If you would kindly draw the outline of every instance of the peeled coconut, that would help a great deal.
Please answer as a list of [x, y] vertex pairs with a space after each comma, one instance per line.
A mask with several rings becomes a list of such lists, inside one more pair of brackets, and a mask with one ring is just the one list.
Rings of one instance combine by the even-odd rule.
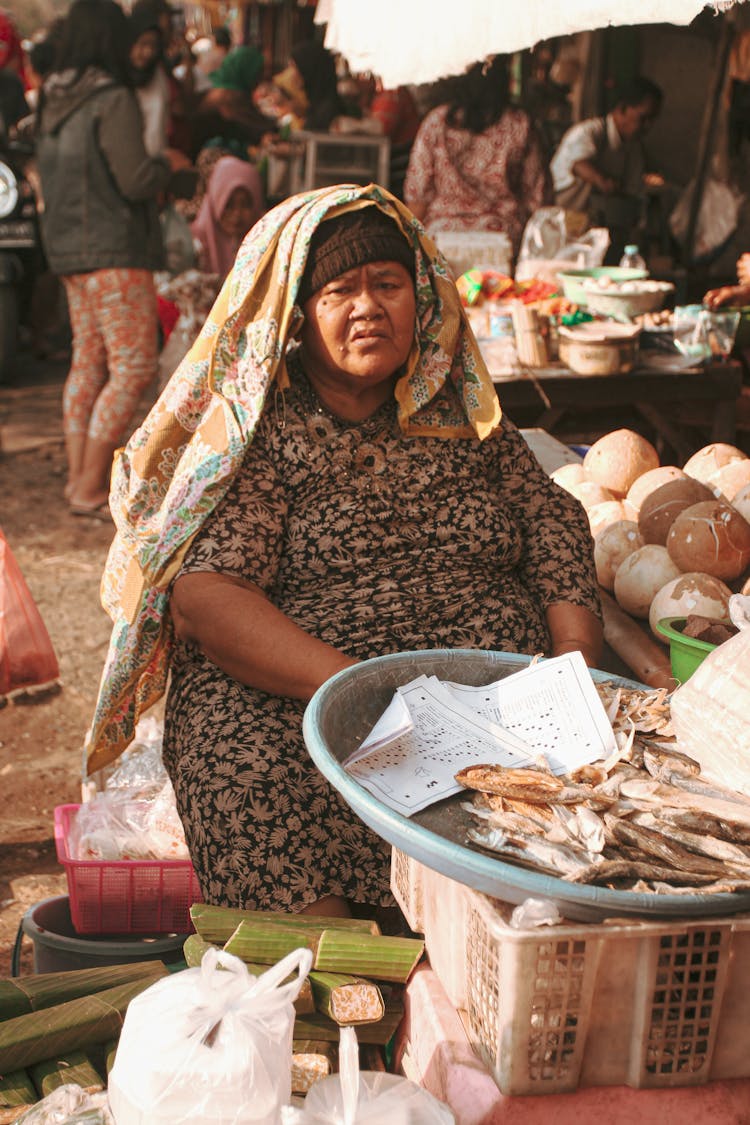
[[552, 480], [567, 491], [572, 491], [573, 487], [582, 483], [585, 479], [585, 471], [581, 462], [574, 462], [572, 463], [564, 464], [553, 471], [550, 475]]
[[611, 491], [598, 483], [585, 479], [577, 484], [572, 484], [568, 487], [568, 491], [580, 501], [584, 508], [588, 511], [594, 506], [609, 501], [613, 501], [615, 497]]
[[627, 500], [636, 513], [640, 510], [643, 500], [663, 484], [676, 479], [685, 479], [687, 475], [683, 470], [676, 466], [668, 465], [649, 470], [636, 479], [628, 491]]
[[621, 520], [607, 526], [595, 537], [594, 548], [594, 559], [597, 577], [600, 585], [611, 591], [614, 585], [615, 575], [620, 565], [626, 558], [644, 545], [636, 522], [631, 520]]
[[718, 498], [724, 498], [733, 504], [735, 496], [743, 489], [750, 484], [750, 458], [740, 461], [733, 461], [724, 466], [712, 477], [710, 486]]
[[[702, 501], [712, 501], [716, 499], [709, 487], [686, 475], [683, 479], [677, 479], [664, 483], [644, 499], [638, 515], [639, 529], [645, 543], [665, 545], [670, 528], [679, 514], [686, 509]], [[688, 570], [695, 570], [696, 566], [689, 566]]]
[[731, 501], [733, 507], [750, 523], [750, 483], [737, 492]]
[[613, 500], [592, 506], [588, 511], [589, 524], [592, 536], [596, 538], [607, 526], [626, 520], [632, 520], [634, 514], [625, 501]]
[[630, 488], [636, 479], [659, 465], [658, 453], [652, 444], [636, 432], [628, 429], [620, 429], [606, 434], [592, 445], [586, 454], [583, 462], [585, 471], [588, 478], [605, 486], [619, 498], [626, 496]]
[[654, 636], [664, 644], [669, 644], [668, 639], [658, 632], [656, 625], [661, 619], [673, 617], [686, 617], [691, 614], [696, 614], [727, 623], [730, 621], [728, 602], [732, 592], [722, 581], [708, 574], [697, 572], [690, 572], [673, 579], [658, 591], [653, 599], [649, 613], [649, 624]]
[[747, 455], [737, 447], [724, 443], [713, 443], [702, 448], [689, 458], [683, 467], [686, 474], [708, 485], [712, 484], [714, 475], [728, 464], [737, 461], [748, 460]]
[[667, 540], [667, 546], [670, 557], [682, 572], [699, 571], [730, 581], [740, 576], [750, 563], [750, 524], [730, 505], [715, 499], [695, 504], [680, 513], [672, 525]]
[[613, 587], [616, 600], [625, 611], [636, 617], [647, 618], [654, 596], [666, 583], [679, 576], [680, 570], [665, 547], [653, 544], [647, 544], [625, 558], [616, 571]]

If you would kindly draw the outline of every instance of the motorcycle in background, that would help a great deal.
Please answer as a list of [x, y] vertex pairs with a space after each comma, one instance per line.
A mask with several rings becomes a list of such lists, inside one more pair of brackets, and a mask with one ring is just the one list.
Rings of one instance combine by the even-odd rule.
[[35, 278], [43, 263], [38, 220], [36, 195], [28, 173], [34, 156], [34, 145], [30, 140], [12, 139], [0, 134], [0, 383], [6, 379], [16, 354], [20, 324], [28, 310]]

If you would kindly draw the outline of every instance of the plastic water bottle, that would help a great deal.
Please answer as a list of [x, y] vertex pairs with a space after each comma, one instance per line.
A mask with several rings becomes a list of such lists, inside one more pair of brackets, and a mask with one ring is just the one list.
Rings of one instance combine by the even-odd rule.
[[646, 270], [646, 262], [640, 253], [637, 245], [633, 244], [629, 244], [624, 247], [624, 252], [619, 264], [620, 267], [625, 268]]

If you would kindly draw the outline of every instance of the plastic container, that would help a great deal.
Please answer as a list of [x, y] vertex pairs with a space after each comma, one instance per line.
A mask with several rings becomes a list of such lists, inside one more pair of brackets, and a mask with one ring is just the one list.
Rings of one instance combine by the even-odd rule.
[[591, 278], [607, 277], [616, 282], [622, 282], [628, 280], [639, 280], [648, 277], [648, 271], [644, 269], [627, 269], [611, 266], [603, 266], [587, 269], [571, 269], [558, 274], [566, 298], [579, 306], [586, 307], [588, 303], [588, 292], [581, 282]]
[[718, 646], [695, 638], [684, 636], [682, 631], [686, 621], [686, 617], [671, 617], [660, 620], [656, 626], [658, 632], [669, 640], [671, 669], [674, 677], [678, 684], [684, 683], [700, 665], [709, 653]]
[[462, 887], [459, 908], [441, 892], [425, 895], [426, 924], [425, 941], [433, 970], [452, 1001], [463, 998], [463, 1019], [470, 1041], [506, 1096], [571, 1092], [581, 1086], [666, 1087], [700, 1085], [711, 1079], [750, 1077], [746, 1012], [750, 994], [750, 915], [694, 921], [640, 922], [620, 920], [599, 924], [564, 923], [525, 931], [510, 928], [512, 906]]
[[624, 252], [619, 262], [619, 267], [623, 268], [645, 270], [646, 266], [645, 260], [640, 253], [637, 245], [633, 244], [629, 244], [624, 247]]
[[70, 804], [55, 807], [54, 826], [57, 857], [66, 873], [73, 926], [78, 934], [128, 934], [189, 933], [193, 931], [189, 910], [191, 904], [202, 901], [197, 879], [190, 860], [126, 860], [114, 862], [73, 860], [68, 847], [69, 830], [80, 805]]
[[476, 230], [469, 231], [439, 231], [429, 232], [437, 246], [448, 262], [456, 278], [470, 269], [493, 269], [510, 277], [512, 270], [512, 245], [508, 236], [503, 232]]
[[573, 327], [562, 326], [559, 330], [559, 353], [561, 361], [579, 375], [595, 376], [625, 374], [635, 367], [638, 359], [641, 328], [636, 325], [627, 325], [605, 322], [590, 321]]
[[[98, 937], [82, 938], [77, 935], [72, 922], [68, 896], [58, 896], [43, 900], [29, 908], [22, 918], [17, 951], [20, 955], [20, 937], [25, 934], [33, 943], [33, 964], [35, 973], [42, 973], [81, 969], [159, 959], [168, 964], [182, 961], [185, 935], [122, 937], [115, 940]], [[13, 967], [13, 975], [17, 975], [18, 964]]]

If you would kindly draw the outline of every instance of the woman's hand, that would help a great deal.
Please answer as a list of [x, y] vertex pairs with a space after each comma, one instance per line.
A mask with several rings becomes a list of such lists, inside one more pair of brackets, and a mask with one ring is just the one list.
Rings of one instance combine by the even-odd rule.
[[746, 252], [740, 256], [736, 266], [738, 280], [741, 286], [750, 286], [750, 253]]
[[581, 651], [588, 667], [598, 667], [602, 656], [603, 640], [603, 630], [601, 622], [590, 610], [569, 603], [559, 602], [549, 606], [546, 612], [546, 618], [552, 644], [551, 656], [558, 656], [570, 651]]
[[171, 613], [176, 635], [197, 647], [224, 672], [240, 682], [270, 694], [300, 699], [306, 702], [330, 676], [357, 661], [304, 631], [273, 605], [260, 588], [246, 580], [215, 572], [198, 572], [182, 575], [175, 581], [170, 601]]
[[708, 291], [703, 298], [703, 304], [710, 308], [717, 308], [729, 305], [744, 305], [750, 302], [750, 282], [744, 285], [726, 286]]

